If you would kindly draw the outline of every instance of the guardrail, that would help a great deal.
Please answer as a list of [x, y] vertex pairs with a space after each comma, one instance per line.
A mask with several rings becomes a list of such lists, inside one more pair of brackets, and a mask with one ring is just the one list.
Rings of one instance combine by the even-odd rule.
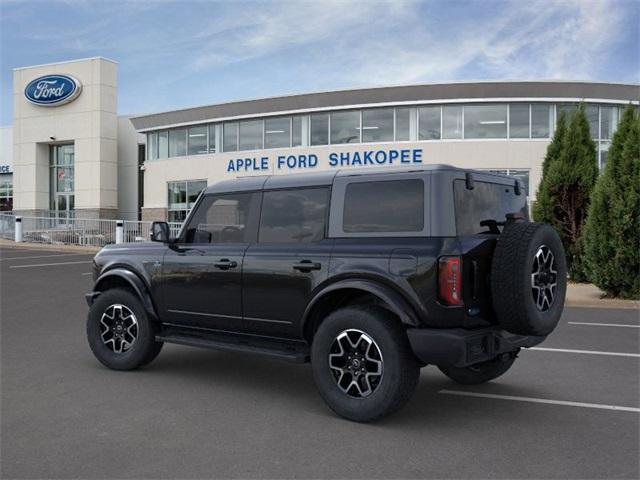
[[[102, 247], [109, 244], [129, 242], [141, 242], [150, 240], [151, 221], [131, 221], [96, 219], [88, 219], [49, 217], [23, 217], [12, 215], [0, 214], [0, 237], [20, 242], [89, 246], [96, 247]], [[168, 225], [173, 236], [177, 236], [182, 226], [182, 223], [172, 222]]]

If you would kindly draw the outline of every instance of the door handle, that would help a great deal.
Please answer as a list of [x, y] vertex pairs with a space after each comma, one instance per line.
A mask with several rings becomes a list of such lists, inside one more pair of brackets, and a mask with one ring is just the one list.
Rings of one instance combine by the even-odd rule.
[[293, 269], [296, 270], [303, 272], [308, 272], [314, 270], [320, 270], [321, 268], [321, 264], [316, 262], [312, 262], [309, 260], [303, 260], [299, 262], [294, 264], [293, 265]]
[[215, 262], [214, 261], [214, 266], [219, 269], [224, 270], [232, 269], [237, 267], [237, 263], [236, 261], [232, 261], [228, 259], [220, 259], [219, 261]]

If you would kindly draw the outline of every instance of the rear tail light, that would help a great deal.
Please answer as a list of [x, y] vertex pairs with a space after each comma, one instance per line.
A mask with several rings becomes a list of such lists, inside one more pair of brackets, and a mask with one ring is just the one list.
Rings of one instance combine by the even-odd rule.
[[457, 256], [446, 256], [439, 259], [439, 298], [445, 305], [462, 305], [462, 300], [461, 290], [462, 280], [461, 258]]

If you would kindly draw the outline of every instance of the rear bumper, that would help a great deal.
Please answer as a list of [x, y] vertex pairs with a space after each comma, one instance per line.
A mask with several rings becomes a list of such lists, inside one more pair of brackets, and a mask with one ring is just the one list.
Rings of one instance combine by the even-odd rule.
[[407, 330], [408, 337], [413, 351], [417, 358], [426, 364], [432, 364], [440, 366], [447, 366], [464, 367], [492, 359], [500, 354], [515, 351], [521, 348], [533, 347], [545, 340], [546, 336], [529, 336], [515, 335], [502, 330], [498, 327], [489, 327], [480, 329], [468, 330], [460, 328], [448, 329], [434, 329], [412, 328]]

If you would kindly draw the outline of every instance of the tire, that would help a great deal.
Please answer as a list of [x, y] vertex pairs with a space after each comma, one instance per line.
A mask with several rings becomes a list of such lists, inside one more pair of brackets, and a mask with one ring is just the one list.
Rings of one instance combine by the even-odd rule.
[[457, 383], [464, 385], [476, 385], [488, 382], [499, 377], [508, 371], [513, 364], [517, 356], [517, 352], [504, 354], [494, 359], [467, 367], [460, 368], [458, 367], [438, 367], [442, 373]]
[[[368, 306], [355, 306], [339, 309], [332, 313], [322, 322], [313, 339], [311, 350], [312, 369], [315, 382], [320, 394], [329, 407], [340, 416], [358, 422], [368, 422], [380, 419], [398, 410], [410, 399], [418, 383], [420, 367], [412, 352], [405, 332], [397, 318], [383, 308]], [[366, 372], [353, 375], [362, 366]]]
[[498, 240], [493, 256], [490, 279], [493, 305], [498, 321], [504, 329], [514, 334], [544, 336], [548, 335], [555, 329], [563, 310], [567, 280], [567, 269], [564, 249], [558, 234], [550, 225], [536, 223], [518, 222], [506, 226]]
[[[87, 337], [90, 348], [97, 359], [108, 368], [116, 370], [132, 370], [143, 366], [151, 362], [159, 353], [164, 343], [154, 340], [159, 328], [158, 324], [150, 320], [140, 300], [131, 292], [121, 289], [110, 289], [98, 296], [89, 310], [87, 321]], [[116, 331], [119, 321], [122, 329]], [[115, 335], [122, 335], [118, 339]], [[111, 331], [107, 331], [108, 326]]]

